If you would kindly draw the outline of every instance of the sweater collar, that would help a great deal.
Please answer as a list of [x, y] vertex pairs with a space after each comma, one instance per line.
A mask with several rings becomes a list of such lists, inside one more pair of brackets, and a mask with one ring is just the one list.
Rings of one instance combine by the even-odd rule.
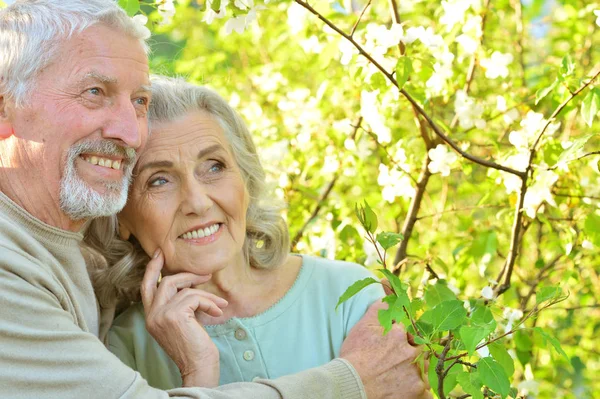
[[89, 223], [85, 223], [83, 228], [78, 232], [67, 231], [50, 225], [43, 222], [35, 217], [19, 206], [4, 193], [0, 192], [0, 210], [17, 223], [25, 228], [40, 241], [50, 244], [71, 246], [73, 245], [78, 246], [83, 239], [85, 230]]

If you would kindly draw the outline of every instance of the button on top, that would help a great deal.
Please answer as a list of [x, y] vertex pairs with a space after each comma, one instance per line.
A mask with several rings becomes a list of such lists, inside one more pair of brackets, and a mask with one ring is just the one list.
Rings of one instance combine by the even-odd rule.
[[259, 381], [257, 380], [264, 378], [260, 376], [257, 376], [253, 378], [252, 381], [253, 382]]
[[253, 351], [249, 350], [248, 350], [243, 353], [243, 358], [247, 361], [249, 361], [253, 360], [255, 355]]
[[247, 336], [247, 334], [245, 330], [240, 328], [235, 331], [234, 335], [237, 340], [244, 340]]

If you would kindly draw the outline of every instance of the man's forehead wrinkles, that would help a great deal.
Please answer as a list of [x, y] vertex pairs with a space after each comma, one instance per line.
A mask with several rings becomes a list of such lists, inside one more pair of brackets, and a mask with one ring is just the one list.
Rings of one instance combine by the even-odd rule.
[[80, 78], [80, 83], [84, 83], [88, 81], [92, 80], [107, 84], [117, 84], [119, 80], [115, 77], [111, 77], [98, 72], [99, 71], [91, 71], [86, 73], [85, 73], [81, 80]]

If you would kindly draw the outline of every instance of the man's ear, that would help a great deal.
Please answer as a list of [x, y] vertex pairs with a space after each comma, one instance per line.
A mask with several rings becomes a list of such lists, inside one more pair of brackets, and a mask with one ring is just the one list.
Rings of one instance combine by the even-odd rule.
[[7, 139], [13, 135], [14, 133], [13, 127], [9, 120], [8, 115], [6, 108], [6, 102], [4, 96], [0, 95], [0, 140]]
[[131, 230], [127, 227], [125, 223], [120, 220], [118, 222], [119, 236], [121, 239], [127, 241], [131, 236]]

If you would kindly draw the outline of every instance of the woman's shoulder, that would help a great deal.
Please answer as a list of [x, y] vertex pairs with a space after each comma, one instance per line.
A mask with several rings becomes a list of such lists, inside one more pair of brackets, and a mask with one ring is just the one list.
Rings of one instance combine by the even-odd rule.
[[376, 278], [372, 271], [371, 271], [364, 266], [357, 263], [339, 260], [334, 260], [308, 255], [302, 255], [303, 261], [303, 266], [312, 269], [313, 276], [323, 280], [334, 279], [342, 283], [348, 283], [350, 284], [358, 280], [370, 277]]
[[144, 332], [145, 330], [145, 316], [142, 303], [133, 303], [115, 318], [112, 325], [111, 330], [114, 330], [115, 328], [132, 329], [139, 327], [143, 327]]

